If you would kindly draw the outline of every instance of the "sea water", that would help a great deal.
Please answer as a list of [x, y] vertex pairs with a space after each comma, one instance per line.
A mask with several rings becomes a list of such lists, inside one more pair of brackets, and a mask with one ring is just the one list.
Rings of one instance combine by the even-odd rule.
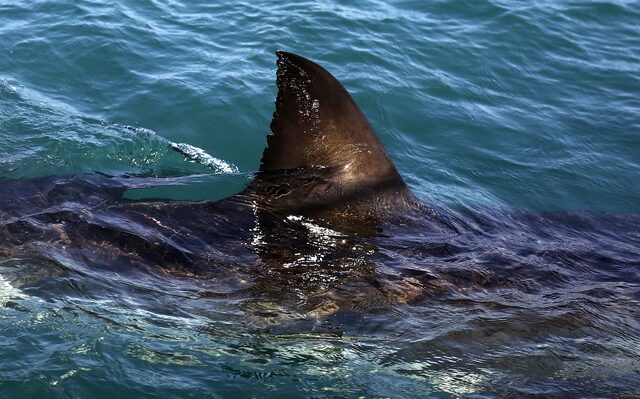
[[[317, 61], [341, 80], [369, 119], [403, 178], [421, 201], [460, 213], [486, 209], [626, 215], [640, 214], [640, 4], [636, 1], [525, 1], [503, 0], [446, 1], [208, 2], [174, 1], [0, 1], [0, 181], [26, 180], [46, 176], [100, 172], [113, 176], [141, 175], [180, 181], [129, 193], [130, 198], [159, 197], [180, 200], [220, 199], [241, 190], [258, 167], [275, 104], [275, 50], [284, 49]], [[8, 250], [0, 253], [0, 398], [188, 397], [333, 397], [473, 397], [640, 397], [640, 261], [632, 244], [623, 257], [590, 252], [570, 265], [561, 284], [528, 274], [523, 286], [501, 287], [458, 282], [454, 293], [419, 303], [392, 302], [378, 309], [340, 311], [280, 327], [299, 317], [277, 303], [252, 303], [274, 317], [272, 329], [259, 322], [238, 323], [247, 310], [235, 298], [198, 299], [208, 282], [150, 275], [102, 276], [58, 253], [47, 261], [24, 258]]]

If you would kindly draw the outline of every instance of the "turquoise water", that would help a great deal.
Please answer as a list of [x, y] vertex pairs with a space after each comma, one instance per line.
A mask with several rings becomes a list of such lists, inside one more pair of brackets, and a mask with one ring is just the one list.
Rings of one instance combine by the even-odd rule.
[[[131, 198], [218, 199], [239, 191], [258, 167], [275, 104], [275, 50], [284, 49], [318, 61], [342, 81], [369, 119], [405, 181], [423, 202], [465, 212], [470, 209], [513, 209], [627, 214], [640, 213], [640, 3], [631, 1], [474, 1], [308, 2], [213, 4], [173, 1], [0, 2], [0, 178], [23, 179], [97, 171], [111, 175], [138, 174], [160, 177], [194, 176], [184, 186], [167, 185], [127, 193]], [[114, 279], [73, 280], [64, 297], [46, 294], [46, 282], [29, 289], [29, 281], [55, 272], [32, 272], [46, 267], [17, 257], [0, 257], [0, 276], [27, 269], [29, 277], [0, 279], [0, 396], [5, 397], [350, 397], [569, 397], [633, 397], [639, 395], [639, 348], [637, 261], [617, 275], [586, 288], [610, 290], [621, 295], [620, 333], [595, 324], [581, 331], [578, 313], [571, 330], [549, 331], [528, 342], [514, 320], [491, 332], [470, 337], [478, 346], [445, 346], [429, 341], [443, 334], [466, 334], [468, 329], [456, 330], [456, 322], [469, 317], [448, 307], [430, 309], [431, 321], [402, 322], [402, 315], [415, 316], [410, 305], [392, 304], [386, 311], [338, 314], [326, 329], [321, 319], [278, 334], [254, 325], [233, 325], [241, 306], [230, 301], [195, 298], [193, 285], [206, 290], [206, 282], [155, 281], [156, 275], [143, 275], [125, 299], [109, 293]], [[172, 150], [171, 143], [185, 143], [201, 149], [217, 162], [203, 165]], [[521, 341], [523, 353], [505, 364], [497, 354], [507, 351], [509, 340]], [[611, 347], [588, 338], [600, 334], [611, 339]], [[482, 358], [483, 352], [495, 352], [496, 358]], [[163, 287], [157, 295], [148, 287]]]

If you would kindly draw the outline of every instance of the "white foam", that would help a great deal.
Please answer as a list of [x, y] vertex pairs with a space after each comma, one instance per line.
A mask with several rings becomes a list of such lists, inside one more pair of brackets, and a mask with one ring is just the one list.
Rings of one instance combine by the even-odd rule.
[[[185, 143], [177, 143], [169, 141], [169, 145], [174, 149], [193, 161], [208, 167], [217, 173], [237, 173], [239, 172], [238, 168], [234, 165], [225, 161], [212, 156], [202, 149], [198, 147]], [[126, 125], [124, 127], [138, 134], [150, 136], [158, 136], [153, 130], [141, 127], [137, 127]]]
[[21, 299], [27, 296], [19, 289], [15, 287], [0, 274], [0, 307], [4, 307], [10, 300], [15, 299]]
[[184, 143], [178, 143], [170, 142], [171, 147], [195, 162], [199, 163], [208, 167], [218, 173], [237, 173], [238, 169], [236, 166], [225, 161], [214, 157], [205, 152], [203, 149]]

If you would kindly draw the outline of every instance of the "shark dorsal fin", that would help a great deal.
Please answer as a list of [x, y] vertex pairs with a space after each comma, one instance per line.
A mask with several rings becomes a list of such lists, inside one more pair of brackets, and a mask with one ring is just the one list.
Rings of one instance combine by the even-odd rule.
[[276, 108], [271, 125], [272, 134], [268, 137], [259, 172], [245, 192], [262, 205], [285, 212], [302, 212], [333, 226], [366, 223], [369, 227], [375, 226], [381, 215], [397, 211], [401, 212], [417, 203], [389, 158], [365, 117], [341, 83], [326, 70], [312, 61], [290, 53], [278, 51], [278, 59]]
[[277, 93], [276, 106], [271, 125], [272, 134], [268, 136], [268, 143], [263, 155], [260, 170], [264, 172], [305, 167], [345, 167], [342, 181], [382, 179], [401, 179], [364, 115], [340, 82], [321, 66], [300, 56], [278, 50]]

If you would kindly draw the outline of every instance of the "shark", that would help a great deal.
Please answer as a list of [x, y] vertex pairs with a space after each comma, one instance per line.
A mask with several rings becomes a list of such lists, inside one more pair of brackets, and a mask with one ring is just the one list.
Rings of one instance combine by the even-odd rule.
[[[0, 181], [0, 307], [27, 308], [22, 301], [33, 298], [58, 304], [75, 318], [54, 316], [56, 321], [82, 323], [87, 315], [129, 332], [143, 331], [140, 339], [157, 335], [164, 341], [163, 328], [195, 334], [211, 334], [216, 342], [232, 341], [225, 353], [235, 358], [247, 355], [246, 364], [288, 352], [292, 341], [311, 351], [292, 354], [297, 368], [319, 355], [329, 371], [340, 361], [374, 361], [376, 374], [383, 367], [423, 383], [426, 379], [449, 389], [494, 390], [494, 379], [553, 384], [614, 392], [638, 369], [634, 348], [640, 281], [640, 215], [570, 210], [546, 212], [517, 209], [443, 206], [422, 202], [411, 192], [364, 115], [344, 86], [322, 66], [298, 55], [277, 51], [277, 96], [266, 147], [257, 172], [240, 192], [220, 200], [184, 201], [154, 198], [130, 199], [129, 190], [182, 183], [181, 176], [106, 175], [100, 172]], [[234, 343], [234, 329], [251, 340]], [[312, 345], [316, 336], [321, 337], [319, 347]], [[182, 146], [173, 147], [191, 157]], [[277, 342], [277, 349], [262, 343]]]
[[[542, 281], [563, 282], [561, 264], [579, 271], [585, 263], [597, 263], [596, 268], [616, 261], [616, 257], [633, 257], [639, 218], [631, 215], [596, 215], [585, 212], [559, 212], [543, 214], [521, 210], [455, 211], [424, 204], [412, 194], [366, 118], [345, 87], [327, 70], [311, 60], [289, 52], [278, 51], [276, 82], [278, 90], [270, 130], [260, 166], [244, 190], [225, 199], [213, 201], [180, 201], [161, 199], [130, 200], [122, 195], [129, 189], [157, 184], [159, 179], [131, 176], [110, 176], [98, 173], [0, 181], [0, 259], [27, 264], [50, 265], [44, 275], [107, 275], [116, 280], [131, 274], [208, 282], [198, 295], [251, 298], [249, 307], [258, 314], [280, 318], [286, 308], [303, 317], [332, 315], [341, 309], [367, 311], [391, 304], [415, 303], [471, 289], [490, 290], [508, 286], [527, 293], [542, 288]], [[42, 272], [15, 274], [13, 285], [24, 286], [43, 284]], [[604, 255], [593, 243], [617, 249]], [[532, 259], [544, 267], [525, 267]]]

